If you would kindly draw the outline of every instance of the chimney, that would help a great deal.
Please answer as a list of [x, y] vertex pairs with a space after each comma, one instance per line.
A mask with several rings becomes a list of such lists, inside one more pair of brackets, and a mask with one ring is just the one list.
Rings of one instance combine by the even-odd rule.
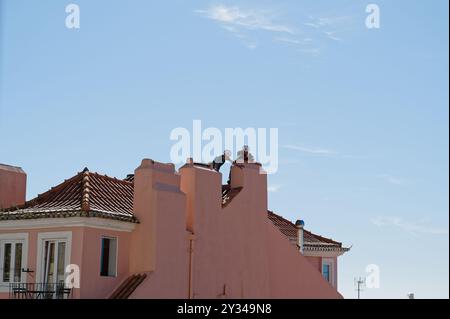
[[297, 220], [295, 224], [295, 225], [297, 229], [297, 245], [299, 248], [300, 253], [303, 254], [304, 244], [304, 226], [305, 224], [303, 220]]
[[160, 163], [149, 159], [144, 159], [141, 164], [135, 171], [133, 209], [134, 214], [139, 221], [131, 235], [130, 254], [130, 273], [146, 272], [155, 270], [170, 258], [177, 258], [183, 263], [184, 254], [187, 254], [185, 244], [186, 227], [185, 216], [185, 196], [180, 190], [180, 177], [176, 172], [173, 164]]
[[203, 220], [209, 220], [212, 212], [219, 212], [221, 209], [221, 204], [222, 182], [220, 173], [213, 169], [200, 164], [195, 164], [192, 158], [188, 158], [185, 165], [180, 168], [181, 182], [181, 189], [186, 195], [186, 223], [187, 230], [196, 234], [197, 235], [203, 231], [200, 229], [204, 223]]
[[0, 164], [0, 209], [4, 209], [21, 205], [25, 203], [26, 197], [26, 173], [19, 167], [9, 166], [11, 165]]

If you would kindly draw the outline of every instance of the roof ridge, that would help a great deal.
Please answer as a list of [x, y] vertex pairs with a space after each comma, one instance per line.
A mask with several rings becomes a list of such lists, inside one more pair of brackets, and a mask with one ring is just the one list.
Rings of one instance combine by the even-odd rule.
[[116, 182], [126, 185], [133, 185], [133, 183], [129, 181], [121, 179], [115, 177], [111, 177], [107, 175], [105, 175], [95, 172], [90, 172], [90, 175], [100, 178]]
[[82, 171], [83, 176], [82, 179], [82, 190], [81, 188], [82, 195], [81, 210], [85, 212], [89, 212], [90, 210], [90, 192], [91, 188], [90, 183], [90, 173], [87, 167]]
[[13, 210], [22, 209], [45, 202], [48, 198], [66, 187], [70, 184], [81, 180], [82, 185], [81, 190], [81, 210], [87, 213], [90, 209], [90, 194], [92, 190], [92, 181], [91, 177], [94, 177], [128, 186], [132, 186], [135, 184], [133, 182], [124, 180], [109, 176], [100, 174], [96, 172], [90, 172], [86, 166], [82, 171], [58, 184], [44, 192], [39, 194], [35, 197], [25, 202], [24, 204], [6, 208], [1, 210], [5, 212]]

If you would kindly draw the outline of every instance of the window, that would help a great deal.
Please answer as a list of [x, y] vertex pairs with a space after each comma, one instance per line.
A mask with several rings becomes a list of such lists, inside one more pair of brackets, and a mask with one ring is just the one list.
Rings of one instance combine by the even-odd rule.
[[103, 276], [116, 277], [116, 271], [117, 265], [116, 267], [117, 257], [117, 238], [109, 238], [105, 237], [101, 239], [101, 256], [100, 271], [100, 275]]
[[17, 240], [10, 241], [6, 240], [3, 240], [0, 248], [1, 256], [0, 254], [1, 264], [1, 275], [0, 273], [1, 282], [4, 283], [22, 282], [22, 276], [23, 258], [24, 260], [23, 251], [23, 241]]
[[322, 271], [323, 276], [329, 283], [331, 278], [330, 273], [330, 264], [323, 264]]
[[8, 288], [10, 283], [26, 282], [26, 276], [21, 270], [26, 267], [27, 242], [28, 236], [27, 234], [4, 234], [0, 236], [0, 291]]
[[66, 256], [66, 241], [62, 240], [44, 240], [44, 283], [59, 283], [64, 282], [65, 278]]
[[65, 282], [66, 272], [65, 273], [66, 268], [70, 263], [72, 235], [71, 230], [66, 232], [43, 232], [38, 234], [38, 261], [36, 275], [36, 282], [50, 284], [59, 284]]
[[335, 262], [333, 258], [323, 258], [322, 261], [322, 274], [325, 280], [330, 283], [333, 287], [336, 287], [336, 282], [335, 266]]

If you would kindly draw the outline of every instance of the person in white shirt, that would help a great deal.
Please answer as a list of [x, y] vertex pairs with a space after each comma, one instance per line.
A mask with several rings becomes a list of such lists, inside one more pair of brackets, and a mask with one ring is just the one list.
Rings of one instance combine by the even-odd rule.
[[254, 159], [253, 155], [249, 152], [249, 148], [248, 145], [244, 145], [243, 149], [239, 151], [238, 150], [237, 156], [236, 163], [254, 163], [255, 160]]

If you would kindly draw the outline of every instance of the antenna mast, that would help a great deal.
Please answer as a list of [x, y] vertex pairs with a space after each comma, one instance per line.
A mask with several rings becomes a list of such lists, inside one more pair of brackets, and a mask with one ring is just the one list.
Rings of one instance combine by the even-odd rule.
[[364, 286], [365, 282], [365, 278], [362, 278], [360, 276], [357, 280], [355, 277], [355, 284], [357, 288], [356, 287], [357, 293], [357, 299], [360, 299], [360, 295], [361, 291], [363, 291], [362, 287]]

